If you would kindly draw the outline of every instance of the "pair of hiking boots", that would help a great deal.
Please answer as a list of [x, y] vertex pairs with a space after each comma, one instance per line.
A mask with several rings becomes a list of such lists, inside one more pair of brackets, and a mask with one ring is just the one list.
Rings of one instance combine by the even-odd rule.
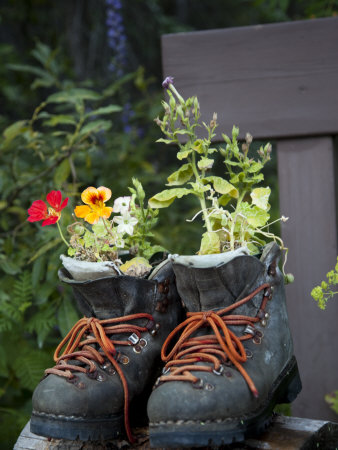
[[249, 256], [243, 250], [217, 255], [195, 256], [173, 256], [155, 268], [147, 279], [123, 276], [109, 277], [87, 282], [74, 281], [63, 268], [60, 272], [60, 279], [71, 285], [84, 318], [77, 323], [57, 348], [54, 357], [57, 366], [45, 371], [46, 375], [34, 391], [31, 431], [38, 435], [75, 440], [102, 440], [119, 438], [126, 434], [130, 442], [134, 441], [130, 424], [145, 425], [149, 416], [150, 445], [154, 447], [181, 447], [216, 446], [243, 440], [248, 436], [262, 432], [269, 422], [275, 405], [292, 401], [302, 389], [288, 323], [282, 273], [278, 270], [279, 248], [273, 243], [266, 246], [260, 258]]

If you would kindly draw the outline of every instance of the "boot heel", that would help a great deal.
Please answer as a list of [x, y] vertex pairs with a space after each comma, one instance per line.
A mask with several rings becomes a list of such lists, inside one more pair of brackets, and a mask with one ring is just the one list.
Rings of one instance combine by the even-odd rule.
[[302, 389], [302, 384], [298, 369], [297, 363], [296, 362], [293, 368], [288, 375], [286, 382], [287, 382], [287, 386], [286, 389], [281, 397], [279, 401], [279, 403], [289, 403], [293, 402]]

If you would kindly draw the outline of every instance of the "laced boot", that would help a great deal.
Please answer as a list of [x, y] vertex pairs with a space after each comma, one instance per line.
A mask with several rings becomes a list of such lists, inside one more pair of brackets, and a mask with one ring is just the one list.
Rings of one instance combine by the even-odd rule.
[[277, 265], [280, 254], [278, 246], [274, 243], [266, 246], [260, 259], [243, 254], [240, 250], [232, 254], [183, 257], [172, 257], [178, 291], [187, 309], [187, 319], [171, 332], [163, 346], [161, 356], [166, 364], [148, 401], [148, 413], [150, 425], [150, 444], [155, 447], [182, 447], [217, 446], [243, 440], [263, 430], [269, 423], [275, 404], [292, 402], [301, 389], [301, 385], [287, 318], [283, 277]]
[[156, 378], [156, 366], [160, 361], [160, 352], [162, 344], [169, 333], [181, 320], [182, 308], [175, 284], [175, 278], [171, 262], [167, 260], [152, 272], [148, 279], [128, 276], [112, 276], [91, 281], [74, 281], [64, 269], [58, 274], [63, 281], [72, 285], [74, 293], [83, 312], [93, 316], [83, 318], [77, 322], [57, 348], [54, 355], [55, 367], [46, 370], [44, 378], [35, 389], [32, 402], [31, 431], [36, 434], [55, 438], [89, 440], [114, 439], [126, 434], [129, 440], [133, 442], [129, 419], [130, 411], [139, 407], [138, 402], [150, 386], [149, 393]]

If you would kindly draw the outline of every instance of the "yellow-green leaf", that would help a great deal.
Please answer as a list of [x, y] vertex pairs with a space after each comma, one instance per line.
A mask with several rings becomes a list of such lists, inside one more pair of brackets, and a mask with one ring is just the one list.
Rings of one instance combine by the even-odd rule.
[[60, 163], [60, 164], [56, 169], [54, 173], [53, 181], [56, 188], [60, 188], [62, 185], [67, 179], [71, 172], [70, 164], [68, 158], [64, 160]]
[[230, 195], [230, 197], [234, 198], [238, 198], [238, 191], [232, 184], [220, 177], [214, 176], [208, 176], [210, 177], [206, 177], [201, 181], [208, 183], [206, 182], [210, 182], [212, 183], [215, 190], [217, 192], [224, 195], [226, 194]]
[[184, 164], [179, 170], [173, 173], [167, 178], [168, 182], [167, 185], [172, 186], [177, 185], [181, 185], [185, 183], [190, 180], [193, 174], [193, 171], [192, 166], [189, 162], [188, 164]]
[[215, 232], [205, 232], [202, 236], [201, 246], [199, 252], [200, 255], [213, 254], [220, 253], [220, 239], [217, 233]]
[[250, 195], [252, 199], [252, 203], [257, 206], [263, 210], [267, 211], [271, 208], [268, 202], [271, 191], [272, 190], [268, 187], [264, 188], [254, 188]]
[[149, 200], [149, 206], [152, 208], [164, 208], [169, 206], [176, 198], [180, 198], [191, 193], [194, 194], [194, 191], [189, 189], [183, 188], [173, 188], [175, 189], [171, 189], [165, 190], [157, 194], [150, 199]]
[[214, 163], [214, 161], [213, 159], [203, 158], [197, 163], [199, 169], [202, 170], [204, 170], [211, 169]]

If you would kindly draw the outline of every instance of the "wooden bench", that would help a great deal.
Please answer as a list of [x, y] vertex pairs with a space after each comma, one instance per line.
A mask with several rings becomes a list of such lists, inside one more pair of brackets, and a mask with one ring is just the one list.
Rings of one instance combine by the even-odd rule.
[[[319, 449], [332, 450], [337, 450], [338, 446], [338, 424], [322, 421], [287, 417], [276, 415], [271, 426], [268, 428], [266, 432], [257, 438], [249, 439], [243, 443], [233, 444], [221, 448], [232, 450], [254, 450], [258, 449], [277, 450], [315, 450]], [[115, 441], [93, 442], [74, 441], [54, 439], [49, 440], [45, 438], [29, 433], [29, 421], [17, 441], [13, 450], [110, 450], [130, 448], [147, 450], [151, 448], [149, 444], [148, 431], [146, 428], [134, 430], [141, 435], [136, 445], [131, 446], [125, 441]]]
[[295, 282], [287, 288], [288, 310], [295, 348], [303, 384], [303, 391], [293, 405], [293, 415], [317, 419], [337, 420], [337, 416], [325, 402], [324, 395], [338, 388], [338, 300], [332, 299], [324, 312], [320, 311], [310, 294], [313, 287], [321, 282], [337, 261], [337, 165], [335, 137], [338, 133], [338, 18], [327, 18], [275, 24], [166, 35], [162, 37], [163, 76], [174, 76], [174, 85], [184, 97], [198, 95], [203, 120], [208, 123], [214, 111], [218, 113], [219, 133], [231, 134], [232, 125], [239, 126], [242, 138], [248, 131], [257, 139], [276, 142], [278, 162], [278, 177], [281, 214], [290, 218], [282, 227], [282, 237], [289, 250], [287, 270], [295, 275]]

